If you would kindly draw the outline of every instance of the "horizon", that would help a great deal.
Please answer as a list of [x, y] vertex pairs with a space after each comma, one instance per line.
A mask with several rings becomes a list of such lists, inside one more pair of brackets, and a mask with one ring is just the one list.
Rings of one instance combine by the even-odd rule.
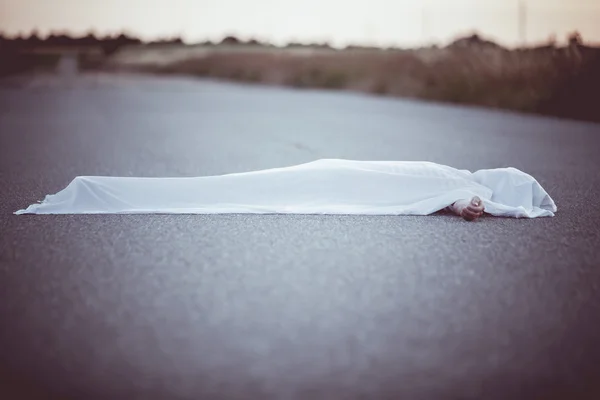
[[415, 4], [406, 0], [391, 1], [383, 0], [357, 1], [346, 5], [340, 0], [306, 0], [302, 4], [291, 0], [264, 0], [250, 4], [241, 0], [199, 0], [157, 0], [151, 1], [131, 0], [121, 5], [117, 0], [108, 0], [103, 4], [90, 0], [80, 0], [74, 4], [68, 0], [55, 0], [54, 6], [37, 0], [23, 0], [19, 3], [7, 5], [0, 1], [0, 31], [9, 37], [27, 36], [36, 31], [42, 39], [53, 33], [80, 37], [92, 33], [99, 38], [124, 33], [146, 41], [161, 40], [179, 37], [186, 43], [217, 42], [230, 35], [244, 41], [252, 39], [280, 46], [290, 43], [327, 43], [334, 47], [357, 45], [381, 47], [401, 47], [437, 44], [442, 45], [475, 33], [481, 37], [507, 47], [545, 43], [554, 36], [558, 43], [564, 43], [569, 33], [578, 31], [585, 43], [600, 44], [600, 24], [595, 23], [600, 15], [600, 5], [586, 0], [525, 1], [527, 23], [524, 29], [519, 24], [519, 1], [485, 0], [458, 0], [449, 5], [436, 0], [426, 0]]
[[[234, 34], [227, 34], [216, 40], [207, 39], [194, 41], [184, 41], [180, 36], [167, 36], [148, 38], [142, 38], [134, 33], [123, 31], [117, 32], [99, 33], [90, 31], [76, 34], [63, 30], [55, 30], [42, 35], [34, 29], [30, 32], [17, 34], [10, 34], [0, 31], [0, 38], [5, 38], [10, 40], [21, 39], [26, 40], [34, 36], [43, 41], [47, 40], [51, 36], [65, 36], [71, 40], [76, 40], [83, 39], [91, 35], [100, 42], [107, 40], [113, 40], [122, 35], [131, 40], [140, 40], [142, 45], [181, 40], [183, 46], [194, 46], [207, 45], [216, 46], [221, 45], [224, 40], [232, 37], [240, 42], [238, 43], [243, 46], [251, 41], [256, 41], [258, 46], [270, 46], [282, 48], [295, 45], [302, 46], [323, 46], [341, 49], [352, 47], [374, 48], [385, 49], [409, 49], [408, 47], [396, 46], [385, 46], [356, 43], [351, 42], [343, 46], [332, 44], [328, 42], [310, 41], [291, 41], [276, 44], [272, 42], [258, 40], [251, 36], [246, 39], [238, 37]], [[477, 31], [465, 32], [449, 39], [444, 43], [425, 43], [420, 47], [425, 48], [431, 46], [444, 47], [461, 40], [477, 37], [482, 41], [486, 41], [508, 49], [518, 47], [516, 46], [507, 46]], [[524, 48], [533, 48], [539, 46], [544, 46], [548, 44], [549, 40], [534, 43], [530, 43]], [[583, 44], [592, 47], [600, 47], [600, 42], [592, 43], [583, 39]], [[559, 46], [568, 46], [568, 40], [556, 40], [555, 44]]]

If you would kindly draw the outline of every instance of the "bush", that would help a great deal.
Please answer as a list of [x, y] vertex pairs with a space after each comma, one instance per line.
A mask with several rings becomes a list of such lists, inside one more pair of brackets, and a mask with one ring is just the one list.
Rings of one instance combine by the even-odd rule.
[[313, 67], [307, 70], [302, 70], [293, 75], [291, 79], [288, 83], [297, 88], [313, 88], [336, 89], [342, 89], [346, 87], [349, 80], [347, 74], [338, 70], [324, 70]]
[[379, 80], [372, 85], [371, 91], [373, 94], [382, 95], [388, 94], [389, 90], [387, 83], [381, 80]]
[[325, 49], [290, 50], [276, 49], [252, 49], [220, 50], [173, 63], [162, 72], [190, 74], [197, 76], [210, 76], [247, 82], [267, 82], [302, 88], [346, 89], [359, 90], [381, 95], [390, 95], [525, 111], [531, 111], [589, 119], [600, 119], [598, 108], [600, 101], [600, 49], [582, 46], [580, 36], [574, 35], [571, 39], [571, 45], [562, 48], [551, 45], [511, 51], [500, 47], [478, 42], [467, 45], [415, 50], [393, 50], [389, 51], [365, 50], [332, 51]]

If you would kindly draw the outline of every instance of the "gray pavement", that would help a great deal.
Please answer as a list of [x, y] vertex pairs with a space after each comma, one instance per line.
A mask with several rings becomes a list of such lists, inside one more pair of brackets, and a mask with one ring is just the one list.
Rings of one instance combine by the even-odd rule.
[[[48, 76], [7, 81], [0, 85], [0, 389], [8, 398], [123, 399], [600, 399], [600, 228], [600, 125], [354, 94], [267, 88], [179, 78], [160, 79], [137, 76], [82, 75], [64, 80]], [[216, 216], [160, 215], [16, 216], [11, 213], [61, 189], [76, 175], [157, 176], [191, 176], [244, 171], [306, 162], [321, 158], [380, 160], [426, 160], [472, 170], [512, 165], [535, 176], [557, 202], [559, 210], [555, 218], [522, 220], [487, 217], [473, 224], [447, 214], [423, 217], [227, 215]]]

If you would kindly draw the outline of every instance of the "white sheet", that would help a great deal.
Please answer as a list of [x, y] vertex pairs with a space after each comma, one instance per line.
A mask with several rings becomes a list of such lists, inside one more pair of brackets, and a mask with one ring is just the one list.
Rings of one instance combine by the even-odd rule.
[[478, 196], [483, 200], [487, 213], [497, 216], [530, 218], [552, 216], [558, 210], [553, 200], [533, 177], [515, 168], [488, 169], [471, 172], [429, 162], [383, 161], [359, 161], [332, 159], [323, 159], [301, 165], [217, 176], [169, 178], [78, 176], [67, 187], [56, 194], [48, 196], [42, 201], [14, 214], [186, 213], [193, 214], [246, 213], [323, 214], [414, 215], [427, 215], [443, 209], [457, 200]]

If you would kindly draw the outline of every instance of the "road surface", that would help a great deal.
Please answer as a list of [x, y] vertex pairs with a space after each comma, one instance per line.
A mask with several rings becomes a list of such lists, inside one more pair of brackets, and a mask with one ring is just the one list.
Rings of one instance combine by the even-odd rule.
[[[134, 399], [597, 399], [600, 395], [600, 227], [600, 125], [354, 94], [269, 88], [177, 78], [83, 75], [59, 79], [47, 77], [6, 81], [0, 89], [0, 390], [5, 398]], [[382, 160], [426, 160], [472, 170], [512, 165], [535, 176], [557, 202], [559, 212], [555, 218], [522, 220], [487, 217], [471, 224], [448, 214], [420, 217], [347, 216], [195, 215], [16, 216], [11, 213], [63, 188], [76, 175], [157, 176], [192, 176], [236, 172], [308, 162], [319, 158]]]

